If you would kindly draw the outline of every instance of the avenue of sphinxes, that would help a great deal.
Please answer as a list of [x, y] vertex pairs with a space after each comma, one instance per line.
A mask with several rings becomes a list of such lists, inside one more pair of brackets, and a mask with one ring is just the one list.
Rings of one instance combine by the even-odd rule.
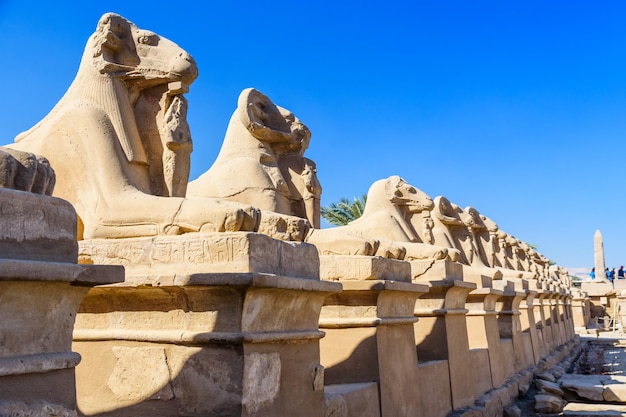
[[320, 228], [321, 187], [315, 162], [305, 156], [312, 135], [308, 127], [294, 114], [254, 88], [244, 89], [231, 103], [233, 110], [219, 155], [208, 171], [189, 184], [193, 128], [185, 120], [189, 104], [185, 96], [199, 72], [191, 55], [172, 42], [111, 13], [102, 17], [87, 42], [75, 80], [46, 117], [0, 150], [0, 416], [58, 416], [147, 417], [238, 416], [305, 417], [498, 416], [528, 390], [534, 375], [556, 365], [579, 346], [575, 328], [587, 325], [589, 298], [573, 290], [570, 275], [524, 242], [499, 229], [497, 223], [473, 207], [461, 207], [442, 196], [432, 198], [394, 173], [370, 185], [363, 216], [344, 227]]

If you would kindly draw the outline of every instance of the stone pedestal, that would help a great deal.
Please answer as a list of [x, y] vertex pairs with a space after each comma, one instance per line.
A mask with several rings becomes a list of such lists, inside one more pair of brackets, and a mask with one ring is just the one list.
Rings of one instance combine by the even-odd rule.
[[621, 330], [622, 332], [626, 332], [626, 291], [625, 293], [621, 293], [617, 296], [617, 300], [619, 308], [619, 322], [621, 325]]
[[504, 291], [497, 305], [498, 317], [498, 327], [500, 331], [500, 337], [503, 339], [510, 339], [513, 347], [513, 372], [518, 372], [530, 365], [533, 361], [532, 347], [529, 341], [526, 345], [522, 331], [520, 307], [521, 302], [526, 298], [526, 293], [527, 281], [519, 279], [510, 279], [498, 282], [498, 289]]
[[471, 405], [474, 401], [473, 373], [472, 368], [468, 366], [470, 360], [465, 303], [467, 295], [476, 288], [475, 284], [452, 279], [447, 279], [438, 281], [430, 281], [430, 287], [429, 292], [421, 297], [416, 303], [415, 314], [420, 320], [414, 326], [418, 357], [419, 362], [444, 359], [448, 361], [450, 377], [450, 388], [453, 408], [457, 409]]
[[535, 320], [536, 315], [534, 310], [536, 306], [534, 300], [538, 293], [536, 290], [526, 290], [526, 297], [520, 302], [520, 310], [521, 314], [520, 319], [522, 329], [522, 333], [528, 333], [529, 335], [532, 347], [532, 363], [537, 364], [542, 357], [542, 347], [541, 345], [542, 341], [539, 337]]
[[[589, 298], [586, 293], [580, 292], [576, 292], [571, 300], [571, 305], [573, 325], [576, 330], [581, 330], [586, 329], [590, 319], [590, 313]], [[626, 305], [623, 305], [621, 311], [626, 315]], [[626, 297], [620, 296], [620, 305], [622, 305], [622, 300]]]
[[563, 331], [563, 327], [561, 322], [561, 318], [559, 300], [561, 296], [560, 292], [555, 288], [553, 288], [549, 297], [546, 299], [549, 303], [550, 314], [551, 322], [552, 338], [551, 349], [554, 349], [564, 343]]
[[[318, 417], [323, 412], [324, 394], [324, 369], [320, 364], [318, 318], [324, 299], [332, 292], [340, 290], [342, 285], [317, 280], [317, 250], [312, 245], [287, 243], [250, 233], [232, 233], [155, 238], [132, 256], [145, 262], [129, 267], [126, 284], [91, 290], [82, 304], [76, 322], [74, 347], [83, 357], [83, 364], [77, 368], [78, 406], [82, 413], [106, 416], [185, 416], [230, 415], [244, 416], [291, 415]], [[124, 242], [88, 241], [81, 246], [81, 254], [101, 258], [102, 254], [113, 253], [112, 263], [122, 258]], [[177, 270], [169, 267], [175, 253], [179, 261]], [[129, 245], [136, 245], [139, 239], [129, 239]], [[113, 244], [119, 251], [107, 252]], [[194, 258], [198, 263], [184, 265]]]
[[[469, 349], [474, 350], [483, 349], [487, 350], [487, 367], [483, 364], [474, 367], [474, 380], [475, 394], [479, 395], [492, 388], [503, 385], [507, 376], [503, 371], [505, 359], [502, 354], [500, 347], [500, 340], [497, 317], [495, 308], [497, 301], [504, 292], [491, 288], [477, 288], [469, 293], [466, 303], [468, 310], [467, 317], [469, 341]], [[476, 364], [480, 361], [474, 360], [471, 364]]]
[[542, 341], [542, 348], [541, 357], [546, 356], [553, 348], [553, 342], [552, 323], [549, 298], [552, 293], [548, 289], [544, 289], [538, 293], [535, 299], [537, 302], [536, 316], [537, 322], [538, 335]]
[[[326, 337], [321, 342], [322, 363], [326, 368], [326, 383], [331, 384], [346, 384], [373, 381], [378, 382], [380, 393], [380, 409], [383, 417], [408, 416], [418, 415], [419, 399], [417, 394], [418, 376], [418, 366], [414, 340], [413, 323], [417, 320], [413, 314], [416, 299], [428, 290], [427, 285], [411, 283], [410, 264], [406, 262], [372, 257], [356, 257], [330, 256], [321, 258], [322, 277], [340, 277], [341, 264], [345, 264], [345, 279], [340, 279], [344, 290], [331, 296], [325, 302], [320, 319], [320, 328], [326, 332]], [[324, 272], [330, 270], [338, 272], [331, 274]]]
[[75, 366], [81, 361], [80, 355], [71, 349], [73, 328], [77, 310], [84, 295], [95, 285], [123, 281], [123, 268], [117, 267], [75, 265], [77, 256], [76, 231], [76, 214], [69, 203], [56, 198], [0, 188], [0, 318], [0, 415], [45, 415], [76, 416]]
[[559, 288], [558, 294], [555, 298], [555, 302], [556, 304], [555, 309], [557, 316], [559, 332], [559, 341], [561, 345], [567, 342], [570, 338], [569, 326], [568, 321], [566, 307], [566, 303], [567, 293], [563, 288]]

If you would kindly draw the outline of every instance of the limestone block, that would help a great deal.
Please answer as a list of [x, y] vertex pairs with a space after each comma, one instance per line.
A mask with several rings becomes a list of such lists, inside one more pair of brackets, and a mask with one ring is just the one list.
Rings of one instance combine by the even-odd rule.
[[278, 396], [280, 390], [281, 378], [281, 361], [279, 352], [261, 353], [253, 352], [248, 356], [244, 365], [243, 392], [242, 404], [249, 414], [254, 414], [265, 407], [272, 404]]
[[325, 406], [324, 417], [380, 417], [379, 407], [378, 388], [376, 383], [355, 383], [353, 384], [343, 384], [327, 385], [325, 388]]
[[491, 391], [481, 396], [476, 400], [476, 404], [482, 409], [484, 416], [496, 416], [500, 415], [505, 404], [502, 403], [502, 399], [496, 391]]
[[535, 384], [538, 390], [561, 397], [563, 397], [564, 393], [559, 384], [552, 382], [540, 379], [536, 379]]
[[78, 247], [76, 241], [76, 214], [71, 204], [66, 201], [57, 198], [4, 188], [0, 188], [0, 215], [2, 220], [0, 224], [0, 257], [10, 259], [21, 259], [76, 263]]
[[346, 256], [339, 255], [335, 256], [320, 256], [320, 278], [323, 280], [335, 281], [340, 280], [344, 281], [359, 280], [385, 280], [405, 282], [411, 282], [411, 265], [407, 262], [379, 257], [357, 256]]
[[519, 392], [519, 396], [525, 397], [527, 394], [533, 381], [533, 377], [532, 368], [519, 372], [514, 378], [518, 382]]
[[539, 394], [535, 396], [535, 403], [534, 410], [537, 412], [547, 414], [555, 414], [563, 412], [563, 400], [556, 396], [548, 394]]
[[604, 386], [603, 382], [607, 378], [600, 375], [589, 375], [567, 374], [562, 376], [559, 380], [561, 387], [567, 390], [575, 392], [579, 397], [594, 401], [604, 401]]
[[[77, 227], [76, 212], [70, 203], [53, 197], [0, 187], [0, 318], [0, 397], [0, 415], [39, 416], [75, 416], [76, 403], [74, 369], [82, 358], [71, 350], [72, 334], [79, 305], [90, 287], [100, 284], [111, 284], [123, 281], [123, 268], [118, 266], [76, 265], [78, 248], [76, 241]], [[2, 185], [43, 193], [51, 192], [53, 185], [54, 175], [46, 161], [20, 151], [0, 151], [0, 176], [15, 183]], [[12, 178], [7, 178], [4, 155], [8, 153], [14, 155], [21, 166]]]
[[19, 401], [4, 401], [0, 400], [0, 416], [33, 417], [76, 417], [77, 415], [76, 411], [57, 404], [54, 404], [43, 401], [35, 401], [37, 402], [27, 404]]
[[490, 367], [489, 356], [490, 352], [486, 349], [471, 349], [470, 354], [474, 380], [473, 382], [474, 392], [477, 397], [492, 388], [491, 365]]
[[612, 375], [608, 380], [604, 380], [605, 388], [603, 392], [603, 396], [605, 401], [626, 404], [626, 377]]
[[505, 407], [503, 413], [503, 417], [522, 417], [522, 410], [518, 407], [515, 405]]
[[590, 416], [622, 417], [626, 415], [626, 406], [622, 405], [601, 403], [599, 404], [594, 404], [570, 402], [563, 409], [563, 415], [575, 417]]
[[419, 385], [416, 391], [420, 401], [421, 412], [417, 415], [433, 417], [446, 417], [452, 410], [452, 399], [450, 385], [450, 376], [448, 366], [448, 360], [423, 362], [420, 359], [419, 368]]
[[170, 371], [167, 364], [165, 348], [157, 347], [136, 347], [114, 346], [113, 353], [117, 359], [116, 363], [109, 377], [107, 385], [118, 400], [135, 401], [139, 402], [150, 399], [169, 400], [173, 398], [174, 394], [170, 382]]
[[172, 286], [110, 286], [91, 290], [81, 305], [74, 334], [74, 346], [84, 359], [77, 368], [78, 404], [82, 414], [108, 413], [115, 410], [126, 415], [178, 416], [187, 415], [244, 415], [248, 416], [287, 415], [320, 416], [323, 399], [324, 370], [320, 365], [319, 340], [324, 334], [318, 330], [319, 314], [324, 300], [330, 292], [341, 290], [341, 284], [258, 273], [197, 273]]
[[186, 235], [119, 239], [103, 239], [85, 240], [80, 242], [79, 257], [81, 263], [94, 264], [116, 264], [125, 266], [127, 275], [126, 285], [152, 284], [157, 285], [172, 285], [176, 279], [180, 281], [195, 274], [208, 273], [266, 273], [308, 279], [319, 279], [319, 261], [316, 248], [310, 244], [280, 241], [258, 233], [236, 232], [232, 233], [191, 234]]
[[616, 292], [610, 282], [583, 281], [581, 285], [581, 290], [587, 293], [591, 297], [595, 297], [606, 296], [610, 294], [614, 294]]
[[566, 372], [566, 371], [562, 366], [556, 365], [550, 369], [550, 373], [557, 379], [562, 377]]
[[456, 281], [454, 280], [463, 281], [463, 265], [457, 262], [453, 262], [446, 260], [432, 261], [434, 260], [427, 260], [425, 261], [411, 261], [412, 275], [413, 281], [420, 282], [437, 281], [441, 280]]

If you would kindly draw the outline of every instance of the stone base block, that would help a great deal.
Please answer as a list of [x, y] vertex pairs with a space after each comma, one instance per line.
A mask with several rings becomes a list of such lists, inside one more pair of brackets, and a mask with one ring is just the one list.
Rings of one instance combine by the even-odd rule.
[[606, 296], [611, 294], [615, 294], [616, 292], [609, 281], [603, 282], [590, 281], [581, 283], [581, 291], [586, 292], [590, 296]]
[[53, 404], [40, 400], [29, 404], [19, 401], [0, 401], [0, 416], [15, 416], [34, 417], [43, 416], [66, 417], [76, 417], [77, 415], [76, 411], [57, 404]]
[[463, 281], [463, 265], [459, 263], [446, 260], [433, 261], [431, 260], [421, 260], [419, 261], [411, 261], [411, 272], [413, 281], [422, 282], [446, 280], [447, 281]]
[[318, 328], [319, 314], [324, 300], [330, 292], [341, 290], [341, 284], [266, 274], [241, 273], [237, 274], [195, 274], [179, 285], [167, 286], [110, 286], [91, 289], [81, 305], [74, 332], [74, 348], [84, 359], [76, 369], [78, 406], [81, 414], [105, 417], [133, 417], [147, 415], [155, 417], [194, 416], [286, 416], [319, 417], [322, 412], [324, 371], [319, 362], [319, 339], [324, 335]]
[[607, 416], [613, 417], [626, 416], [626, 406], [612, 404], [609, 406], [606, 404], [593, 404], [570, 402], [563, 409], [563, 415], [576, 417]]
[[387, 280], [405, 282], [411, 282], [411, 264], [408, 262], [377, 257], [363, 256], [349, 256], [340, 255], [336, 256], [320, 256], [320, 278], [323, 280], [333, 281], [370, 280]]
[[79, 262], [90, 264], [113, 264], [126, 266], [126, 285], [157, 284], [159, 280], [166, 282], [174, 277], [189, 276], [200, 273], [263, 273], [300, 278], [319, 280], [319, 260], [317, 250], [312, 244], [280, 241], [261, 234], [248, 232], [232, 232], [234, 233], [188, 234], [184, 235], [118, 239], [97, 239], [80, 241]]
[[419, 384], [416, 392], [420, 399], [421, 411], [420, 416], [439, 417], [446, 417], [452, 410], [449, 369], [448, 366], [448, 361], [437, 361], [423, 362], [422, 363], [420, 358], [419, 371]]
[[380, 417], [379, 407], [378, 388], [377, 383], [363, 383], [345, 384], [329, 385], [325, 387], [325, 408], [324, 417]]
[[67, 201], [52, 197], [4, 188], [0, 188], [0, 253], [2, 258], [77, 263], [77, 247], [76, 238], [77, 222], [75, 210]]
[[0, 416], [71, 416], [76, 405], [74, 368], [80, 361], [80, 355], [71, 351], [72, 332], [77, 311], [80, 303], [90, 286], [119, 282], [123, 280], [123, 268], [116, 266], [101, 266], [8, 259], [0, 259], [0, 358]]

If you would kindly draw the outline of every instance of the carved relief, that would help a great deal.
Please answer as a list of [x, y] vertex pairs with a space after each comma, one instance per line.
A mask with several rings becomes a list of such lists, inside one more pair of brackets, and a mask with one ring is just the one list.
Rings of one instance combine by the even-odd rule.
[[229, 235], [218, 239], [207, 239], [200, 237], [195, 238], [189, 237], [184, 239], [172, 238], [162, 238], [158, 240], [126, 239], [122, 241], [110, 240], [84, 241], [80, 246], [80, 256], [90, 259], [93, 263], [130, 265], [143, 264], [171, 264], [180, 263], [209, 264], [233, 262], [240, 258], [246, 251], [248, 244], [246, 236]]

